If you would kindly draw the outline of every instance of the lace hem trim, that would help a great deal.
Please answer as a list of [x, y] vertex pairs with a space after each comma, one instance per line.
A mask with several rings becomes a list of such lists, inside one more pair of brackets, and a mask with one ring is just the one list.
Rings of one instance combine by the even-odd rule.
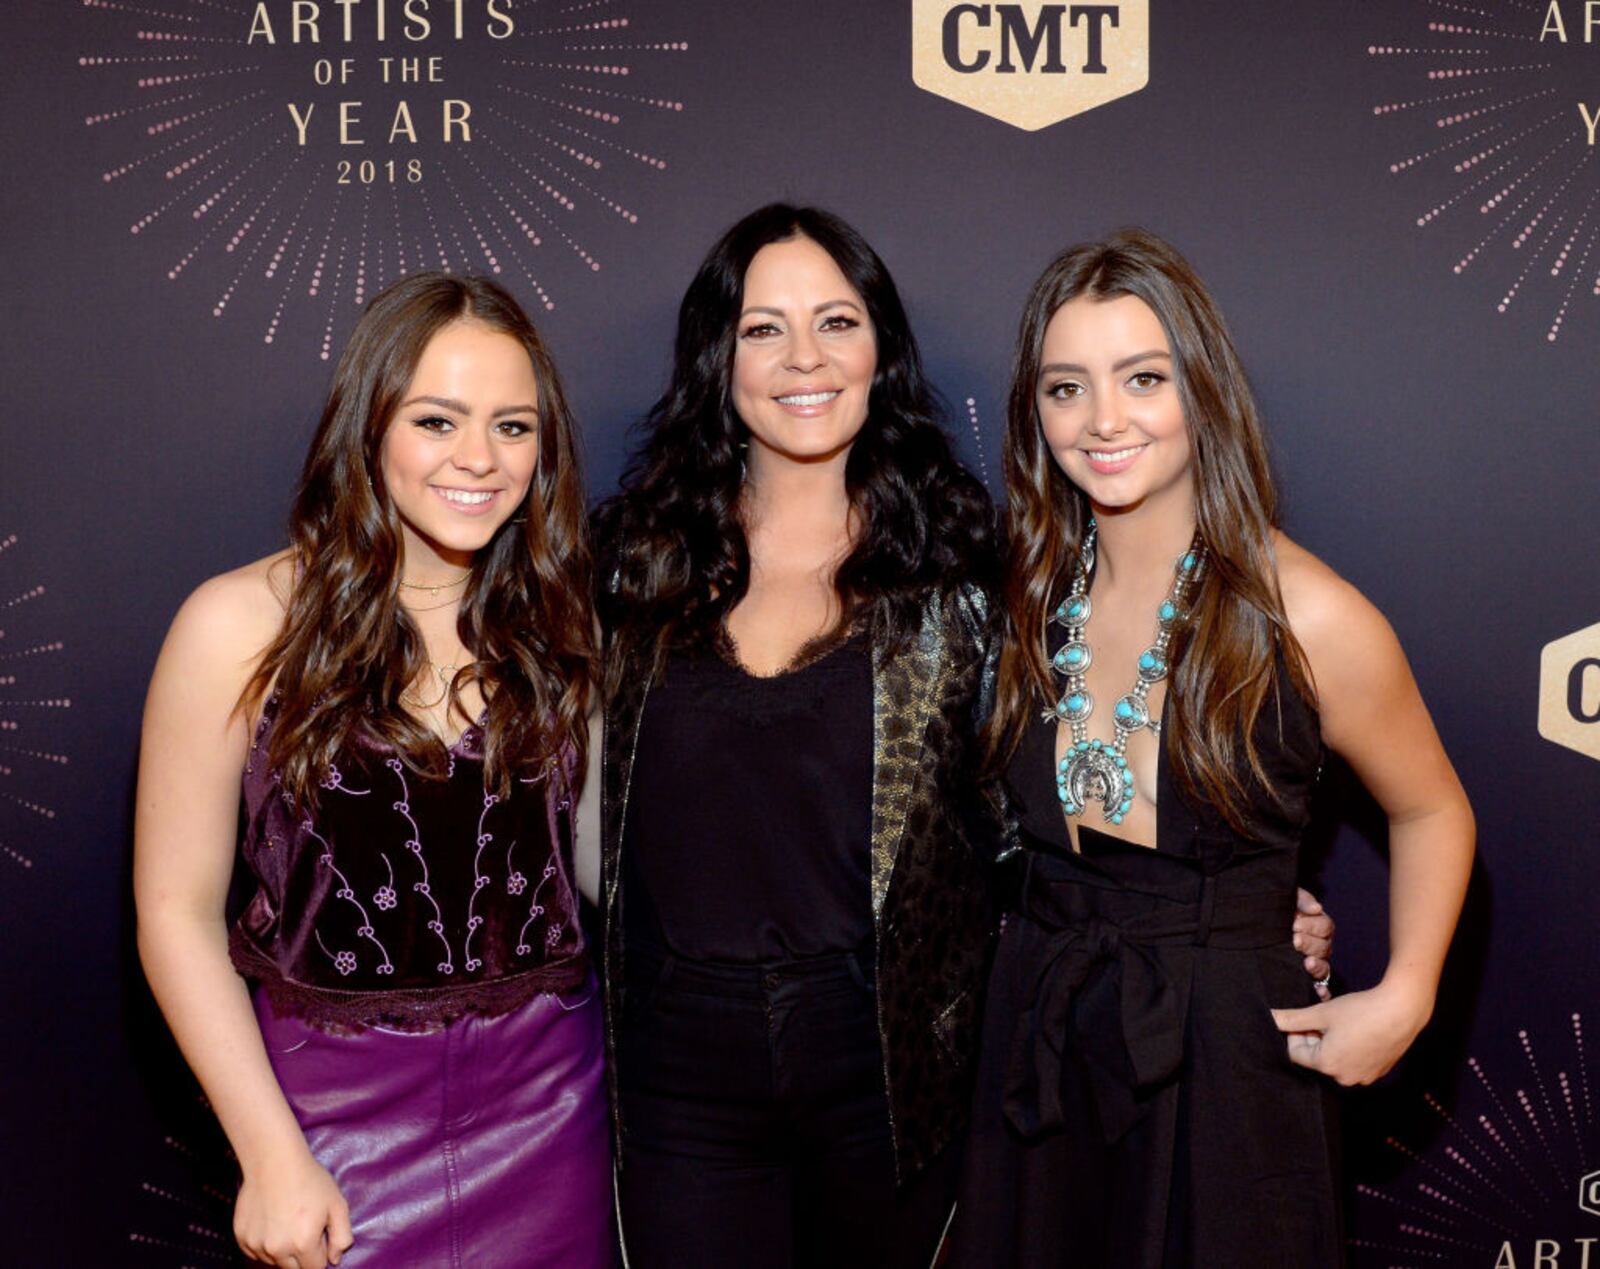
[[357, 991], [315, 986], [288, 979], [274, 962], [236, 929], [230, 937], [230, 956], [237, 973], [260, 982], [276, 1011], [297, 1017], [315, 1026], [341, 1030], [377, 1025], [403, 1030], [432, 1031], [464, 1016], [494, 1017], [508, 1013], [542, 994], [574, 991], [586, 982], [589, 971], [586, 955], [504, 977], [479, 982], [387, 991]]

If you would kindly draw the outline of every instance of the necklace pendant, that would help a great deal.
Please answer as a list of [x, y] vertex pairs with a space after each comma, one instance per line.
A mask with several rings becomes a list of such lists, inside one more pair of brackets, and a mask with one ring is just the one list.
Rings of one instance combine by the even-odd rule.
[[1157, 611], [1157, 638], [1138, 657], [1133, 688], [1114, 702], [1112, 720], [1114, 743], [1087, 740], [1085, 724], [1095, 704], [1083, 678], [1093, 656], [1086, 635], [1091, 609], [1088, 593], [1096, 531], [1091, 520], [1069, 592], [1051, 614], [1051, 620], [1066, 627], [1067, 639], [1051, 657], [1052, 668], [1066, 679], [1063, 692], [1043, 718], [1070, 725], [1072, 740], [1055, 773], [1058, 797], [1066, 815], [1083, 815], [1091, 801], [1100, 803], [1105, 822], [1119, 826], [1134, 805], [1134, 781], [1123, 751], [1130, 734], [1145, 727], [1159, 738], [1160, 721], [1152, 716], [1145, 698], [1151, 686], [1167, 677], [1170, 668], [1168, 652], [1173, 632], [1187, 618], [1186, 596], [1205, 568], [1205, 549], [1198, 541], [1175, 562], [1173, 583]]
[[1092, 663], [1092, 651], [1089, 644], [1080, 638], [1074, 638], [1060, 646], [1054, 656], [1052, 662], [1056, 670], [1066, 675], [1082, 675]]
[[1068, 627], [1083, 627], [1088, 621], [1091, 614], [1091, 603], [1087, 594], [1069, 594], [1057, 607], [1053, 614], [1053, 620]]
[[1157, 683], [1166, 676], [1168, 668], [1165, 649], [1158, 643], [1145, 649], [1138, 658], [1136, 672], [1138, 680], [1147, 685]]
[[1092, 694], [1085, 688], [1080, 687], [1075, 690], [1070, 690], [1057, 701], [1053, 713], [1053, 717], [1069, 724], [1082, 723], [1092, 713], [1094, 705]]
[[1124, 731], [1131, 732], [1149, 725], [1150, 719], [1147, 704], [1136, 693], [1129, 693], [1118, 700], [1113, 709], [1114, 726]]
[[1075, 742], [1059, 763], [1056, 781], [1058, 798], [1066, 815], [1083, 815], [1091, 802], [1100, 802], [1105, 823], [1120, 825], [1132, 807], [1135, 792], [1132, 774], [1125, 758], [1098, 740]]

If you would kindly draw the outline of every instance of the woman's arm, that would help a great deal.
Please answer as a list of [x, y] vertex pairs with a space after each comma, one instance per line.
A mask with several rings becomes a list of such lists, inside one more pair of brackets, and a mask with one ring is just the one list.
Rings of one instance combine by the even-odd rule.
[[1381, 614], [1353, 588], [1304, 551], [1282, 538], [1279, 544], [1280, 579], [1290, 622], [1307, 656], [1315, 680], [1324, 742], [1347, 762], [1388, 817], [1390, 855], [1390, 954], [1386, 972], [1377, 986], [1304, 1009], [1274, 1011], [1280, 1029], [1289, 1033], [1291, 1058], [1349, 1085], [1376, 1081], [1396, 1063], [1431, 1016], [1445, 957], [1464, 899], [1474, 852], [1474, 820], [1466, 796], [1439, 740], [1398, 640]]
[[233, 710], [240, 691], [282, 616], [268, 584], [266, 566], [258, 565], [209, 581], [180, 609], [161, 652], [146, 701], [136, 802], [134, 879], [140, 956], [154, 995], [237, 1154], [244, 1175], [233, 1222], [240, 1245], [253, 1259], [310, 1269], [336, 1263], [352, 1241], [347, 1208], [331, 1176], [314, 1161], [269, 1064], [246, 988], [229, 961], [224, 907], [234, 857], [239, 785], [250, 739], [249, 722]]

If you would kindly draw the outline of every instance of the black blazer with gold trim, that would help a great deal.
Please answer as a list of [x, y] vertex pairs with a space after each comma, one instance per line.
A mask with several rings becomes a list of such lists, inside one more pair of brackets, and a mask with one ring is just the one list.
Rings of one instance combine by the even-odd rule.
[[[896, 656], [874, 658], [874, 760], [871, 844], [871, 901], [876, 939], [878, 1016], [898, 1175], [905, 1181], [960, 1135], [967, 1121], [982, 999], [996, 923], [990, 879], [995, 848], [976, 791], [976, 722], [983, 714], [993, 682], [986, 596], [971, 586], [928, 600], [916, 639]], [[624, 955], [621, 860], [634, 752], [653, 677], [642, 663], [616, 676], [623, 686], [606, 705], [602, 756], [602, 913], [607, 1055], [619, 1159], [623, 1125], [617, 1095], [616, 1019], [620, 1016]]]

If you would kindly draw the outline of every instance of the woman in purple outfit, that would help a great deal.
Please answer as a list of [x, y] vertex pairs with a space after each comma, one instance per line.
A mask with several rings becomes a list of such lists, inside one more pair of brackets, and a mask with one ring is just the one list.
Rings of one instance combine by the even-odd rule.
[[[180, 609], [158, 661], [146, 707], [137, 807], [135, 879], [141, 957], [158, 1000], [242, 1164], [234, 1233], [250, 1258], [295, 1269], [347, 1264], [600, 1267], [614, 1258], [599, 1004], [577, 915], [570, 808], [585, 765], [594, 653], [587, 550], [572, 421], [553, 365], [525, 313], [488, 280], [419, 273], [374, 299], [342, 357], [302, 478], [287, 550], [204, 583]], [[224, 920], [241, 780], [246, 810], [243, 852], [257, 891], [230, 933]]]

